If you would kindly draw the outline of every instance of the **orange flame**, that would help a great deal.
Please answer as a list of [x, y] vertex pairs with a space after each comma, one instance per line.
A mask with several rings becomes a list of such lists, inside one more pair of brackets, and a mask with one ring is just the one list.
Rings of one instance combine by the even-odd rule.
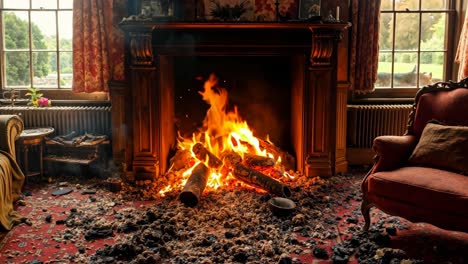
[[[203, 91], [199, 92], [204, 101], [208, 103], [210, 107], [207, 111], [203, 124], [202, 132], [194, 133], [191, 138], [185, 138], [179, 137], [178, 148], [189, 150], [195, 160], [195, 155], [192, 151], [192, 147], [199, 142], [203, 143], [204, 147], [219, 158], [223, 152], [229, 151], [233, 151], [239, 154], [243, 158], [246, 153], [273, 158], [274, 155], [261, 148], [259, 139], [254, 136], [246, 121], [242, 120], [235, 106], [234, 111], [227, 111], [228, 97], [228, 93], [226, 89], [219, 86], [219, 79], [212, 73], [204, 84]], [[215, 190], [223, 186], [227, 185], [230, 180], [234, 179], [230, 172], [223, 171], [222, 167], [219, 169], [211, 169], [211, 173], [207, 185], [207, 189]], [[198, 162], [190, 168], [183, 172], [179, 183], [166, 186], [158, 193], [161, 195], [176, 188], [183, 188], [193, 169], [200, 162]], [[277, 165], [281, 163], [281, 156], [276, 161]], [[200, 161], [207, 165], [207, 161]], [[289, 173], [283, 176], [290, 177]], [[268, 138], [266, 140], [270, 142]]]

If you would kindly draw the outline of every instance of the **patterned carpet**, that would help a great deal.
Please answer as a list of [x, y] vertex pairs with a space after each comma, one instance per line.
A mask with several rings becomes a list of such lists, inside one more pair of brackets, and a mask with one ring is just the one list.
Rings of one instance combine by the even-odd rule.
[[[228, 263], [218, 259], [200, 258], [196, 256], [181, 258], [180, 253], [156, 261], [143, 254], [124, 260], [116, 256], [105, 255], [104, 248], [120, 243], [127, 239], [135, 239], [136, 231], [130, 232], [122, 231], [122, 225], [130, 217], [138, 223], [138, 212], [147, 212], [148, 208], [160, 207], [169, 212], [169, 206], [175, 207], [179, 206], [176, 198], [170, 196], [164, 201], [142, 201], [111, 192], [105, 188], [95, 179], [84, 181], [65, 179], [68, 183], [28, 183], [23, 201], [17, 205], [17, 210], [28, 217], [28, 221], [17, 226], [9, 232], [0, 233], [0, 263], [129, 263], [192, 263]], [[316, 207], [311, 205], [310, 210], [305, 210], [308, 204], [300, 203], [304, 210], [298, 212], [284, 223], [291, 223], [291, 227], [287, 227], [288, 247], [279, 250], [287, 251], [288, 255], [271, 253], [269, 258], [255, 258], [255, 254], [270, 254], [263, 248], [244, 258], [234, 258], [233, 263], [386, 263], [397, 260], [407, 259], [407, 263], [468, 263], [468, 233], [445, 231], [427, 224], [414, 224], [400, 218], [389, 216], [376, 209], [372, 210], [373, 224], [370, 233], [360, 233], [363, 221], [359, 212], [360, 196], [358, 187], [363, 173], [358, 173], [354, 176], [340, 176], [329, 184], [337, 184], [326, 189], [319, 187], [313, 201], [326, 200], [326, 207]], [[302, 213], [316, 220], [307, 222], [302, 225], [293, 225]], [[51, 196], [53, 190], [71, 188], [71, 193], [60, 196]], [[266, 194], [258, 194], [245, 191], [248, 199], [255, 196], [262, 200]], [[219, 200], [219, 194], [207, 194], [205, 200]], [[99, 229], [89, 232], [96, 226], [111, 225], [110, 230]], [[267, 224], [278, 223], [278, 217], [267, 218]], [[266, 215], [270, 214], [266, 206], [258, 211]], [[327, 195], [320, 195], [320, 189], [324, 192], [334, 191]], [[85, 190], [95, 190], [97, 193], [86, 193]], [[393, 253], [386, 252], [393, 247]], [[319, 208], [330, 208], [323, 211]], [[403, 253], [394, 249], [402, 249]], [[101, 253], [95, 254], [101, 248]]]

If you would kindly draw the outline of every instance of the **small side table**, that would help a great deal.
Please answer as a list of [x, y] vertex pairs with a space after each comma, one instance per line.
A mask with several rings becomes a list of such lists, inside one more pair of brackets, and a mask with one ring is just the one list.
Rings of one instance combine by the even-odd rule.
[[[50, 127], [43, 128], [32, 128], [23, 130], [19, 137], [17, 141], [22, 151], [23, 157], [22, 161], [20, 164], [26, 177], [31, 176], [40, 175], [42, 179], [43, 173], [43, 150], [44, 138], [48, 135], [54, 132], [54, 128]], [[29, 169], [29, 156], [28, 158], [29, 148], [33, 146], [39, 146], [39, 165], [40, 169], [39, 172], [30, 172]]]

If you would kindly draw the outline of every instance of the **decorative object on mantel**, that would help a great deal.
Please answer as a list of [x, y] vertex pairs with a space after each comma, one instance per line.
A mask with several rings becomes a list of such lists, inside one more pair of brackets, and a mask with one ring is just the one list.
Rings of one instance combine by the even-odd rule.
[[252, 20], [254, 8], [253, 7], [252, 0], [205, 0], [205, 11], [207, 19], [211, 20], [232, 21], [247, 21]]
[[301, 19], [309, 19], [311, 18], [320, 16], [320, 12], [321, 0], [299, 0], [299, 13], [298, 18]]
[[339, 19], [338, 21], [333, 15], [332, 11], [330, 9], [328, 16], [324, 18], [324, 22], [333, 23], [339, 23]]
[[[213, 20], [218, 21], [227, 21], [231, 22], [246, 21], [255, 21], [259, 22], [270, 21], [292, 21], [298, 18], [298, 5], [301, 0], [192, 0], [188, 1], [176, 0], [172, 0], [172, 15], [164, 16], [153, 16], [154, 10], [151, 5], [152, 0], [140, 0], [140, 4], [135, 4], [135, 7], [138, 12], [124, 18], [123, 21], [174, 21], [187, 22], [191, 21], [208, 22]], [[216, 3], [221, 7], [227, 7], [226, 12], [225, 16], [214, 16], [211, 14], [213, 9], [216, 8]], [[236, 5], [241, 7], [242, 3], [245, 10], [240, 17], [236, 16]], [[319, 15], [312, 20], [307, 19], [307, 21], [316, 21], [322, 19]], [[232, 15], [228, 14], [230, 10]]]
[[173, 20], [174, 18], [175, 1], [171, 0], [145, 0], [142, 2], [141, 9], [141, 13], [145, 16], [150, 17], [155, 20]]
[[139, 13], [136, 15], [131, 15], [128, 17], [124, 17], [123, 21], [129, 20], [138, 21], [172, 21], [176, 20], [175, 1], [173, 0], [141, 0], [139, 7]]

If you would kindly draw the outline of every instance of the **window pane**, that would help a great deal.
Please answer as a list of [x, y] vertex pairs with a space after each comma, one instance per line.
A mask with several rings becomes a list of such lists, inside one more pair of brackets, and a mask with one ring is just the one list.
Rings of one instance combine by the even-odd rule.
[[59, 8], [62, 9], [72, 9], [73, 7], [73, 0], [60, 0], [59, 3]]
[[393, 10], [393, 0], [382, 0], [381, 3], [381, 10]]
[[445, 79], [444, 76], [444, 66], [445, 52], [421, 52], [421, 66], [420, 64], [421, 72], [426, 72], [426, 75], [431, 75], [431, 82], [435, 82], [440, 81]]
[[[407, 9], [411, 11], [415, 11], [419, 10], [419, 0], [408, 0], [402, 1], [396, 0], [395, 3], [395, 9], [398, 10], [405, 10]], [[428, 0], [424, 0], [426, 1]]]
[[56, 61], [56, 52], [33, 52], [33, 77], [34, 75], [33, 84], [34, 87], [44, 87], [57, 86], [57, 76], [56, 72], [52, 72], [50, 65], [50, 61]]
[[445, 13], [427, 13], [422, 15], [421, 41], [421, 50], [429, 50], [433, 51], [437, 50], [441, 51], [445, 50], [446, 23], [446, 17], [447, 17]]
[[392, 32], [391, 28], [393, 27], [393, 14], [389, 13], [385, 13], [381, 14], [380, 24], [379, 41], [379, 46], [380, 50], [388, 50], [392, 48], [393, 35]]
[[72, 50], [72, 41], [73, 29], [72, 31], [73, 26], [73, 22], [72, 11], [61, 11], [58, 13], [58, 17], [60, 22], [58, 26], [59, 26], [59, 36], [60, 40], [59, 49], [62, 50]]
[[4, 36], [5, 47], [8, 51], [8, 49], [29, 49], [29, 35], [28, 16], [27, 12], [3, 12], [3, 16], [4, 26], [3, 24]]
[[416, 78], [418, 68], [417, 65], [417, 60], [418, 56], [417, 52], [407, 52], [403, 53], [395, 53], [394, 64], [394, 70], [393, 83], [394, 87], [416, 87]]
[[5, 52], [6, 81], [6, 87], [19, 86], [25, 86], [30, 87], [30, 68], [29, 70], [30, 63], [29, 52]]
[[395, 43], [395, 50], [417, 50], [419, 45], [419, 14], [409, 13], [411, 14], [403, 14], [399, 13], [401, 14], [396, 14]]
[[447, 9], [447, 2], [449, 1], [443, 0], [429, 0], [431, 1], [426, 0], [424, 1], [422, 1], [422, 9], [425, 10], [440, 10]]
[[4, 4], [3, 5], [4, 8], [25, 9], [29, 9], [29, 0], [3, 0]]
[[72, 60], [72, 52], [60, 52], [60, 72], [61, 70], [60, 79], [60, 86], [64, 88], [71, 88], [73, 75]]
[[392, 71], [392, 53], [390, 52], [380, 52], [379, 55], [378, 73], [377, 80], [375, 86], [378, 87], [391, 87]]
[[55, 0], [33, 0], [32, 3], [32, 8], [35, 9], [56, 9], [57, 7], [57, 1]]
[[37, 50], [56, 49], [56, 20], [54, 11], [32, 11], [31, 13], [32, 33], [33, 41], [32, 43], [33, 49]]

